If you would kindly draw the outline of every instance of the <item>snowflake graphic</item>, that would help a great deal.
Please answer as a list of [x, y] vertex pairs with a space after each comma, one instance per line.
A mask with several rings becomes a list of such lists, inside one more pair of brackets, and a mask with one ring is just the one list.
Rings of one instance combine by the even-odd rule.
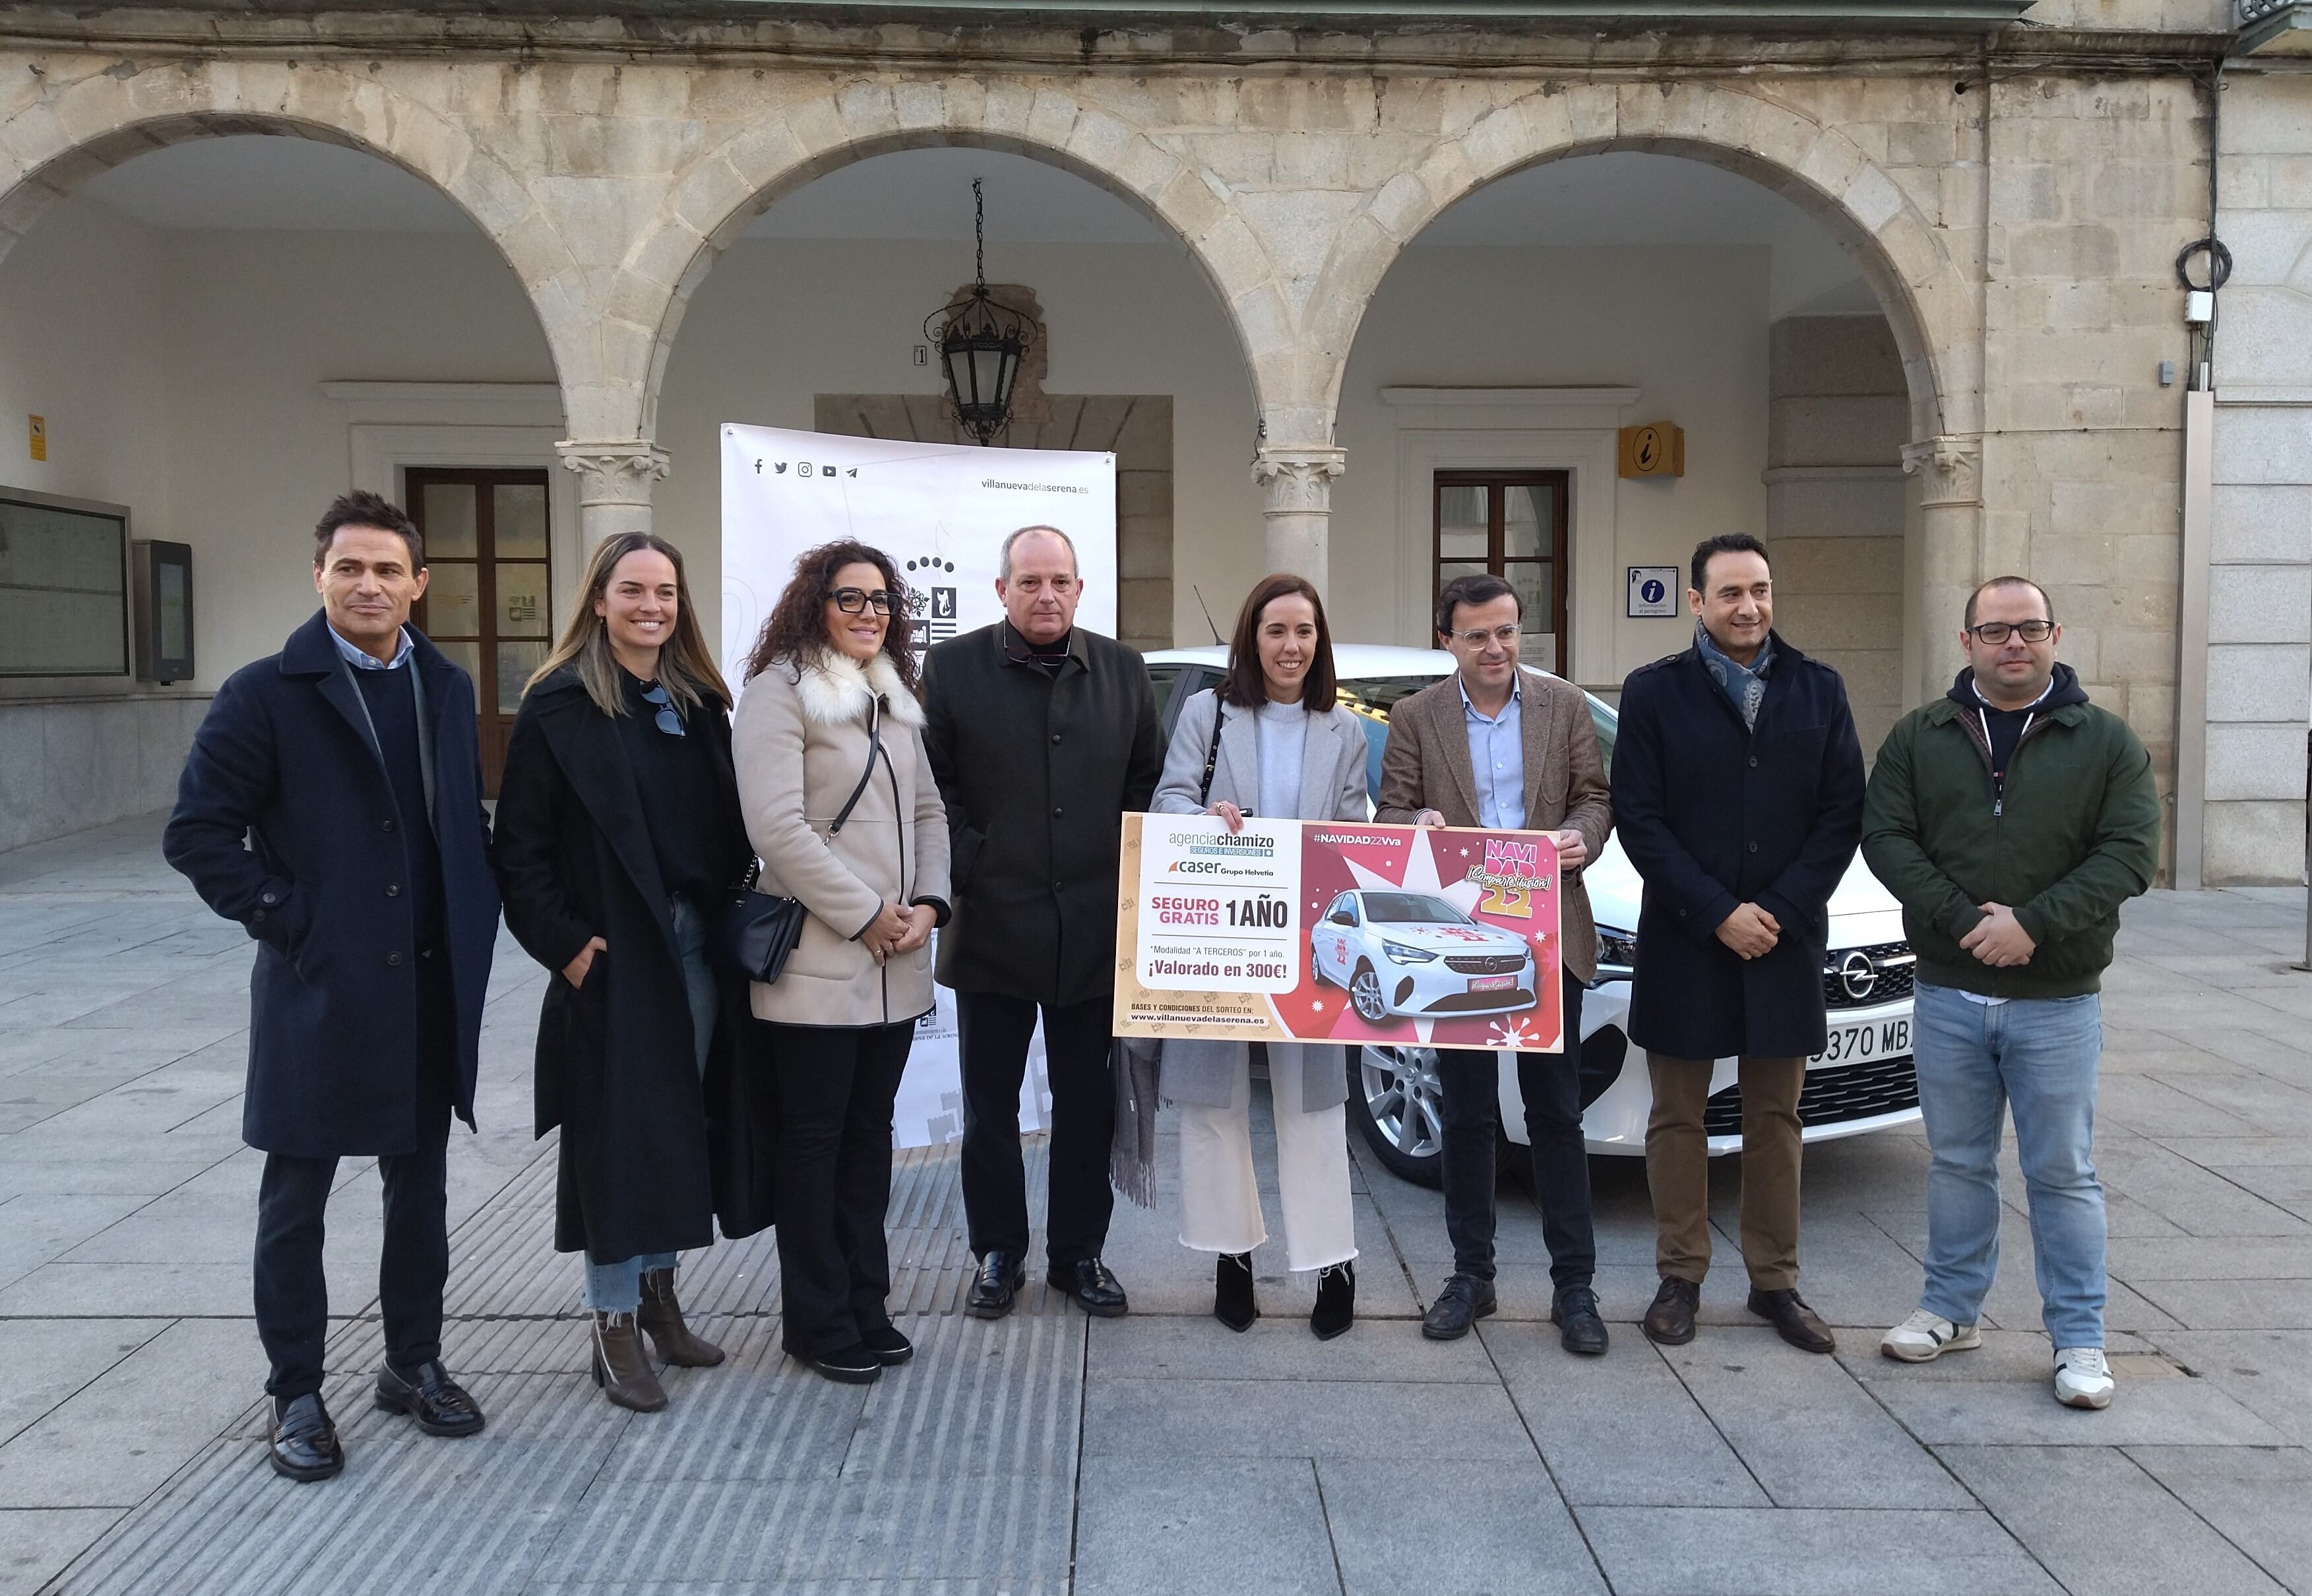
[[1496, 1047], [1518, 1048], [1537, 1043], [1540, 1039], [1538, 1032], [1524, 1017], [1514, 1017], [1494, 1021], [1490, 1027], [1488, 1040], [1490, 1044]]

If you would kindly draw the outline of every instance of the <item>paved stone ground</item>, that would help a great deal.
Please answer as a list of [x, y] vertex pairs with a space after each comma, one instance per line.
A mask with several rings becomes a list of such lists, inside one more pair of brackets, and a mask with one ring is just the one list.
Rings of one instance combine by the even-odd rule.
[[[1241, 1338], [1210, 1321], [1207, 1271], [1175, 1243], [1169, 1212], [1121, 1209], [1109, 1255], [1134, 1295], [1132, 1318], [1097, 1324], [1043, 1295], [993, 1327], [954, 1313], [968, 1267], [950, 1156], [910, 1155], [893, 1200], [898, 1304], [922, 1354], [865, 1392], [798, 1371], [777, 1352], [775, 1258], [763, 1238], [694, 1256], [685, 1292], [734, 1356], [723, 1369], [672, 1375], [670, 1411], [642, 1418], [608, 1408], [587, 1383], [573, 1267], [547, 1246], [551, 1151], [528, 1138], [527, 1051], [541, 975], [504, 943], [485, 1034], [480, 1134], [452, 1145], [451, 1356], [492, 1417], [481, 1440], [437, 1442], [367, 1408], [379, 1190], [372, 1167], [348, 1160], [331, 1241], [333, 1403], [353, 1461], [333, 1486], [293, 1487], [266, 1471], [247, 1269], [258, 1161], [237, 1139], [250, 947], [160, 866], [150, 818], [0, 858], [0, 1596], [57, 1592], [1765, 1592], [2312, 1590], [2312, 980], [2287, 968], [2304, 946], [2300, 893], [2159, 894], [2132, 906], [2109, 992], [2100, 1163], [2110, 1188], [2116, 1406], [2095, 1416], [2053, 1404], [2022, 1213], [2012, 1210], [1985, 1350], [1922, 1369], [1881, 1361], [1875, 1334], [1916, 1299], [1925, 1153], [1915, 1135], [1824, 1146], [1808, 1156], [1805, 1287], [1845, 1341], [1835, 1359], [1798, 1354], [1745, 1318], [1738, 1267], [1712, 1276], [1698, 1340], [1666, 1354], [1635, 1333], [1653, 1278], [1642, 1171], [1626, 1160], [1595, 1164], [1611, 1355], [1589, 1364], [1562, 1355], [1546, 1321], [1546, 1256], [1531, 1205], [1505, 1191], [1502, 1315], [1457, 1346], [1421, 1341], [1412, 1320], [1447, 1268], [1440, 1199], [1365, 1164], [1358, 1193], [1363, 1319], [1354, 1334], [1320, 1347], [1301, 1323], [1309, 1296], [1263, 1255], [1265, 1320]], [[1717, 1170], [1721, 1258], [1730, 1261], [1735, 1168]]]

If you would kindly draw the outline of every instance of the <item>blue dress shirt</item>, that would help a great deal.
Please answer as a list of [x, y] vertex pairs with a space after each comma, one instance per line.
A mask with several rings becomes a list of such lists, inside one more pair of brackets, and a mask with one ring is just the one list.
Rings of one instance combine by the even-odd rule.
[[346, 663], [355, 669], [372, 670], [398, 669], [407, 664], [415, 650], [408, 630], [405, 625], [398, 632], [398, 648], [391, 662], [381, 661], [344, 637], [332, 627], [328, 629], [329, 637]]
[[1476, 710], [1458, 674], [1455, 678], [1464, 702], [1467, 735], [1476, 791], [1479, 824], [1490, 829], [1521, 830], [1526, 824], [1521, 721], [1521, 671], [1512, 675], [1512, 693], [1497, 717], [1488, 718]]

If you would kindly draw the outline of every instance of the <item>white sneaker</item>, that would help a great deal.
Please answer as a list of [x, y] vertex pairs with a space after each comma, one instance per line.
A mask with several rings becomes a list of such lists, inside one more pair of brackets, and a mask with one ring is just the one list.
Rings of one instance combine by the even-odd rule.
[[2078, 1408], [2103, 1409], [2110, 1406], [2116, 1384], [2108, 1368], [2103, 1348], [2097, 1347], [2058, 1348], [2054, 1354], [2054, 1390], [2058, 1401]]
[[1983, 1345], [1978, 1324], [1958, 1324], [1921, 1308], [1886, 1333], [1879, 1345], [1884, 1356], [1910, 1363], [1928, 1363], [1946, 1352], [1975, 1349]]

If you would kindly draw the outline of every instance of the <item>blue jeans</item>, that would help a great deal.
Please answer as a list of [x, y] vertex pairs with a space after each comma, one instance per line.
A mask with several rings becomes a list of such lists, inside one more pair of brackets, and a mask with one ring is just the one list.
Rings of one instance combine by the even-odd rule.
[[[707, 955], [708, 924], [702, 911], [679, 895], [670, 899], [694, 1034], [696, 1068], [703, 1078], [715, 1026], [719, 1001], [716, 982]], [[661, 1252], [605, 1263], [588, 1257], [585, 1262], [585, 1298], [589, 1307], [599, 1312], [632, 1314], [639, 1306], [641, 1276], [646, 1271], [676, 1267], [678, 1253]]]
[[2105, 1199], [2090, 1156], [2102, 1034], [2097, 995], [1981, 1005], [1957, 990], [1922, 983], [1916, 987], [1914, 1055], [1922, 1112], [1932, 1156], [1929, 1178], [1929, 1235], [1922, 1308], [1957, 1323], [1976, 1323], [1998, 1263], [2001, 1200], [1997, 1164], [2003, 1111], [2011, 1107], [2027, 1195], [2044, 1324], [2056, 1347], [2102, 1347], [2106, 1294]]

